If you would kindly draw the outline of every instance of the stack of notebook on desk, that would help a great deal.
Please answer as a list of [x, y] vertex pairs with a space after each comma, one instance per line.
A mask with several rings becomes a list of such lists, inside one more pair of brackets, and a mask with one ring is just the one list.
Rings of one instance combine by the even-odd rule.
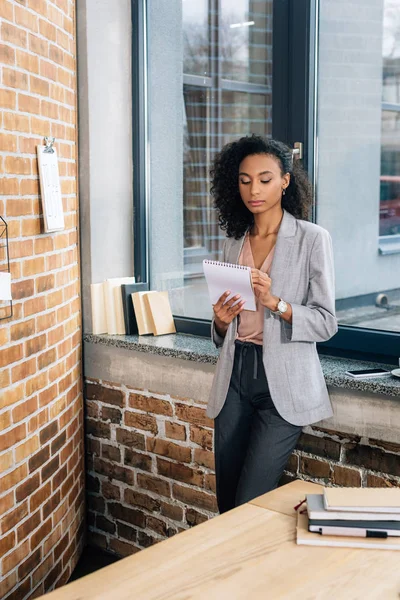
[[302, 545], [332, 546], [362, 548], [371, 548], [400, 549], [400, 488], [324, 488], [323, 494], [307, 494], [306, 499], [306, 508], [302, 505], [299, 509], [297, 529], [297, 543]]

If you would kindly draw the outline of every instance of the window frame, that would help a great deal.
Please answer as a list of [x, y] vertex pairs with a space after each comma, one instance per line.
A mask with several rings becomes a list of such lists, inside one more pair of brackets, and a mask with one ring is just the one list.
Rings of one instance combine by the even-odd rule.
[[[317, 167], [317, 136], [316, 129], [318, 48], [314, 41], [318, 39], [318, 10], [319, 0], [281, 0], [273, 5], [274, 29], [278, 28], [281, 34], [274, 43], [274, 52], [280, 56], [280, 69], [273, 69], [272, 86], [272, 111], [275, 116], [272, 126], [273, 138], [285, 140], [290, 145], [302, 140], [304, 151], [303, 160], [315, 191]], [[149, 227], [150, 204], [149, 200], [150, 164], [150, 152], [148, 131], [147, 42], [147, 0], [131, 0], [132, 28], [132, 94], [133, 116], [133, 200], [134, 268], [137, 282], [150, 282], [149, 257], [151, 243]], [[400, 353], [400, 332], [382, 331], [339, 324], [338, 333], [329, 341], [317, 344], [318, 351], [322, 354], [397, 365]], [[210, 320], [197, 319], [174, 315], [176, 332], [210, 338]], [[197, 83], [197, 76], [184, 76], [191, 85]], [[314, 206], [312, 220], [316, 222], [316, 211]]]

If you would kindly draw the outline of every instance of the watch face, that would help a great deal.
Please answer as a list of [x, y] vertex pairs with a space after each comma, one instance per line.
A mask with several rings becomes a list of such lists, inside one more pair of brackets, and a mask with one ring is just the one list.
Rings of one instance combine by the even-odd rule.
[[282, 312], [285, 312], [287, 309], [287, 303], [285, 301], [281, 300], [280, 300], [278, 304], [278, 310]]

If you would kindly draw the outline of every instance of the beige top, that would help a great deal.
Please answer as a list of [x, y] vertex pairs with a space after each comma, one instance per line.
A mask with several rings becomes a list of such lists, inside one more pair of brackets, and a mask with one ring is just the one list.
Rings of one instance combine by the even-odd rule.
[[[264, 306], [256, 299], [256, 312], [244, 310], [240, 314], [239, 324], [236, 339], [262, 345], [263, 339]], [[255, 267], [249, 236], [247, 232], [239, 259], [239, 264], [246, 266]], [[261, 266], [260, 271], [269, 274], [274, 254], [275, 244]]]

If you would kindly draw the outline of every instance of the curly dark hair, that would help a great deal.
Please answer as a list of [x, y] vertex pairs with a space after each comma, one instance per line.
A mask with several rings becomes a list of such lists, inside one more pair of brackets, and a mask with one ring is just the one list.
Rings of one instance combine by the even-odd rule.
[[239, 165], [248, 155], [266, 154], [276, 158], [280, 166], [282, 175], [290, 172], [290, 182], [282, 199], [282, 207], [297, 218], [307, 220], [312, 202], [312, 189], [306, 173], [297, 160], [293, 161], [292, 156], [292, 150], [282, 142], [257, 136], [253, 134], [239, 139], [226, 145], [222, 149], [215, 157], [211, 171], [211, 193], [214, 199], [214, 206], [217, 210], [220, 228], [227, 232], [227, 236], [239, 239], [254, 222], [254, 217], [242, 201], [239, 190], [238, 179]]

